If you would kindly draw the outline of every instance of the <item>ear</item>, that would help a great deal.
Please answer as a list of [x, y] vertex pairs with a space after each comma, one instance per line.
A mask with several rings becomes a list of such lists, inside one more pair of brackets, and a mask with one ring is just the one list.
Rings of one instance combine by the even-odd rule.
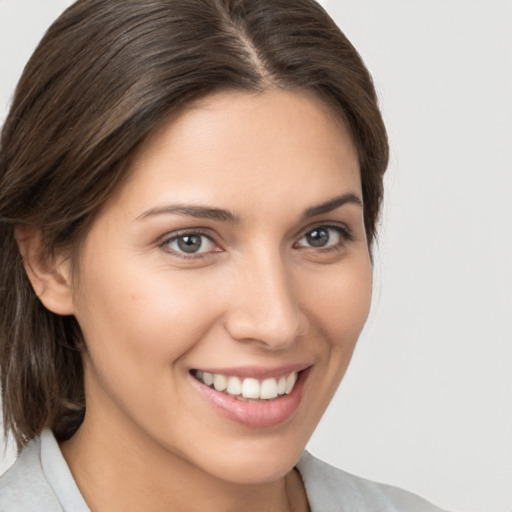
[[71, 283], [71, 267], [69, 259], [62, 254], [51, 258], [42, 258], [42, 238], [39, 230], [25, 225], [16, 225], [15, 230], [15, 236], [23, 261], [26, 272], [36, 294], [47, 309], [59, 315], [74, 315], [74, 308]]

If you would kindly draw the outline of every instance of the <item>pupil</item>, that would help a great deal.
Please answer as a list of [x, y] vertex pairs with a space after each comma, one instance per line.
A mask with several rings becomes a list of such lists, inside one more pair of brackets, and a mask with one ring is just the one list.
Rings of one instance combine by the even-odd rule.
[[306, 235], [307, 240], [310, 245], [316, 247], [320, 247], [324, 246], [328, 243], [329, 239], [329, 235], [326, 229], [315, 229]]
[[202, 245], [201, 236], [195, 235], [186, 235], [178, 238], [178, 245], [180, 249], [184, 252], [189, 253], [193, 253], [198, 251]]

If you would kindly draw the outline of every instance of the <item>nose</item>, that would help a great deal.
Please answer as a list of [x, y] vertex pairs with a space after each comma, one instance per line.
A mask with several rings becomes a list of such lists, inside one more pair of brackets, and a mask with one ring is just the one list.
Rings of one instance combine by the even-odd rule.
[[233, 339], [258, 343], [271, 350], [283, 350], [295, 343], [297, 339], [307, 331], [308, 322], [300, 306], [300, 301], [294, 286], [294, 281], [290, 272], [280, 256], [264, 254], [240, 264], [240, 268], [233, 278], [231, 292], [233, 299], [225, 318], [225, 328]]

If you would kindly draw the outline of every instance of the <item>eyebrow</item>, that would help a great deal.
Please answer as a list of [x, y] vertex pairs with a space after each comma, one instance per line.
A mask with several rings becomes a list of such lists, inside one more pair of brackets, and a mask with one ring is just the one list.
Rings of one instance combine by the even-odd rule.
[[142, 220], [151, 217], [164, 214], [175, 214], [193, 217], [196, 218], [208, 219], [233, 223], [238, 223], [240, 218], [228, 210], [210, 207], [187, 205], [178, 205], [169, 205], [161, 207], [157, 207], [149, 209], [139, 216], [138, 216], [136, 220]]
[[[149, 209], [136, 218], [137, 221], [147, 219], [145, 218], [161, 215], [177, 214], [197, 218], [214, 220], [233, 223], [240, 223], [239, 217], [228, 210], [211, 207], [187, 205], [173, 204]], [[354, 204], [362, 207], [363, 204], [360, 198], [354, 193], [347, 193], [331, 199], [325, 202], [307, 209], [301, 216], [301, 220], [306, 220], [321, 214], [327, 213], [340, 207], [346, 204]]]
[[302, 216], [302, 220], [306, 220], [321, 214], [327, 213], [340, 207], [346, 204], [354, 204], [358, 206], [363, 207], [363, 202], [356, 194], [352, 193], [347, 193], [333, 198], [319, 205], [309, 208], [304, 212]]

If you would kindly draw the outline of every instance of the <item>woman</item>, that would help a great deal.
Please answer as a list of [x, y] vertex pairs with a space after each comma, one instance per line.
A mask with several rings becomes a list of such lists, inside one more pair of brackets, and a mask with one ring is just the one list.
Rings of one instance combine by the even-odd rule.
[[357, 479], [302, 452], [343, 376], [368, 313], [371, 294], [371, 248], [382, 195], [382, 179], [388, 160], [387, 140], [371, 79], [356, 51], [322, 9], [311, 0], [133, 0], [79, 0], [54, 23], [27, 65], [2, 132], [0, 164], [1, 273], [1, 376], [4, 418], [22, 453], [14, 466], [0, 480], [0, 510], [277, 510], [282, 511], [385, 510], [440, 510], [408, 492]]

